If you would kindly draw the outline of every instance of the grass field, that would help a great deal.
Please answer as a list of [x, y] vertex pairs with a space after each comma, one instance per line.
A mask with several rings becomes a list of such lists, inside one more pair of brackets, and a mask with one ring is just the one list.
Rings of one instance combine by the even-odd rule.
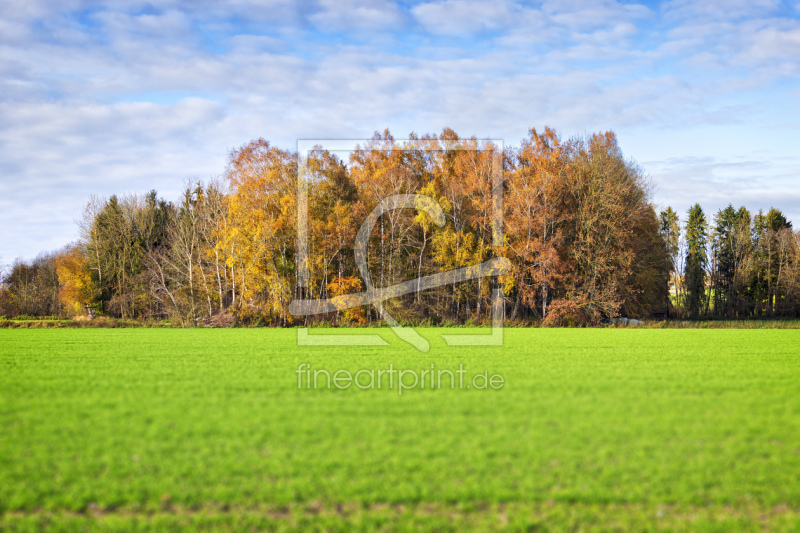
[[[393, 347], [297, 347], [294, 330], [36, 329], [0, 331], [0, 530], [170, 530], [179, 527], [202, 530], [316, 529], [320, 530], [425, 529], [636, 530], [791, 531], [800, 529], [800, 330], [507, 329], [503, 348], [445, 347], [437, 329], [420, 330], [431, 340], [431, 351], [424, 354], [397, 343], [389, 330], [380, 330]], [[465, 369], [468, 377], [486, 371], [504, 378], [501, 389], [419, 389], [298, 388], [298, 366], [305, 363], [315, 370], [404, 369]]]

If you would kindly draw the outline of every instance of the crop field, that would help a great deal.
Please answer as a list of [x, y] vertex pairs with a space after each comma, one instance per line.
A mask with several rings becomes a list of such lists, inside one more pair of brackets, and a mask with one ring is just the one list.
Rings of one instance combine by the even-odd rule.
[[[292, 329], [62, 329], [0, 330], [0, 530], [246, 530], [590, 530], [792, 531], [800, 529], [800, 330], [666, 329], [506, 329], [503, 347], [447, 347], [439, 335], [470, 333], [470, 329], [420, 329], [432, 346], [425, 354], [379, 330], [392, 347], [299, 347]], [[350, 382], [325, 378], [345, 369], [357, 382]], [[404, 389], [387, 379], [401, 377], [385, 370], [405, 370]]]

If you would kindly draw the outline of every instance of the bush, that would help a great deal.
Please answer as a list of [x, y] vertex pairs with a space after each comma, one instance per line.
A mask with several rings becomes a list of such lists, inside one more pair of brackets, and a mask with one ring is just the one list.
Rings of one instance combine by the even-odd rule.
[[591, 308], [585, 301], [579, 300], [573, 300], [562, 299], [554, 301], [550, 304], [546, 318], [542, 321], [542, 325], [546, 327], [584, 327], [596, 325], [600, 324], [601, 318], [598, 313], [592, 312]]
[[248, 327], [261, 327], [273, 325], [273, 319], [263, 312], [255, 308], [249, 307], [242, 307], [235, 310], [233, 316], [237, 325]]
[[207, 326], [214, 328], [229, 328], [233, 326], [235, 322], [234, 316], [228, 313], [221, 313], [211, 317], [207, 322]]
[[11, 320], [22, 321], [53, 321], [62, 320], [62, 318], [57, 316], [33, 316], [24, 314], [13, 317]]

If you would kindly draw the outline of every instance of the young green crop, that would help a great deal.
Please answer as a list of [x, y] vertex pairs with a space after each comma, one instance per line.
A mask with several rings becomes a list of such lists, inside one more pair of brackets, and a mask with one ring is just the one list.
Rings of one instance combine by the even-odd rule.
[[[425, 355], [399, 342], [389, 330], [378, 330], [392, 347], [297, 347], [294, 329], [0, 330], [0, 528], [187, 528], [445, 529], [518, 527], [658, 529], [798, 527], [800, 499], [800, 330], [505, 329], [505, 347], [446, 347], [441, 339], [442, 328], [420, 330], [432, 343]], [[503, 376], [502, 388], [409, 389], [307, 388], [298, 370], [303, 363], [315, 371], [402, 369], [418, 371], [435, 368]], [[462, 327], [445, 333], [470, 333]]]

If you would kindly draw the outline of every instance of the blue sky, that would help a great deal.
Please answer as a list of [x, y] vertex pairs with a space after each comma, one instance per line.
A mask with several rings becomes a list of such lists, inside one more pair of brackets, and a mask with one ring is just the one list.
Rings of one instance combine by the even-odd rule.
[[210, 178], [223, 173], [228, 151], [260, 136], [283, 148], [295, 148], [297, 139], [366, 138], [388, 127], [398, 138], [452, 128], [463, 136], [501, 139], [516, 146], [532, 127], [552, 126], [564, 136], [614, 129], [626, 155], [638, 161], [655, 182], [654, 202], [683, 212], [696, 201], [711, 213], [730, 202], [753, 209], [779, 207], [800, 227], [800, 0], [723, 0], [710, 3], [681, 0], [658, 2], [577, 1], [535, 2], [452, 0], [413, 2], [365, 1], [122, 1], [105, 4], [78, 0], [0, 0], [0, 264], [60, 247], [78, 237], [76, 222], [90, 197], [155, 189], [173, 200], [187, 178]]

